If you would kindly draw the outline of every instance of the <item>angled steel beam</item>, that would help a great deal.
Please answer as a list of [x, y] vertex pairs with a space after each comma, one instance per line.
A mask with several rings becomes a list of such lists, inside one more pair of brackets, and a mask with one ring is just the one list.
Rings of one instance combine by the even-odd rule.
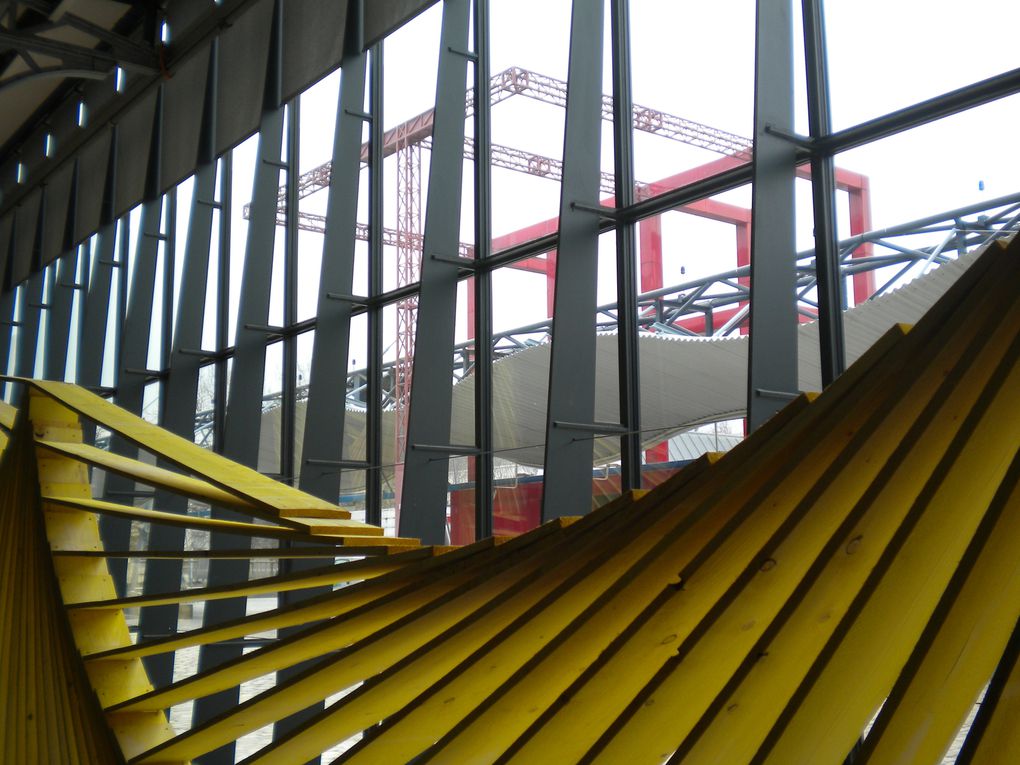
[[[281, 171], [285, 109], [281, 99], [283, 3], [277, 0], [273, 6], [267, 70], [252, 195], [252, 213], [247, 232], [233, 360], [224, 425], [223, 453], [231, 459], [249, 467], [257, 466], [266, 357], [266, 332], [248, 328], [268, 325], [275, 241], [275, 210]], [[201, 723], [237, 705], [239, 688], [234, 688], [196, 700], [194, 709], [195, 721]], [[214, 586], [244, 581], [248, 575], [248, 561], [216, 559], [210, 562], [208, 584]], [[217, 645], [203, 646], [199, 656], [199, 671], [205, 671], [241, 655], [241, 645]], [[246, 598], [224, 600], [217, 608], [204, 611], [203, 625], [207, 626], [243, 616], [246, 609]], [[229, 744], [204, 757], [202, 762], [211, 765], [234, 762], [234, 744]], [[211, 549], [236, 548], [238, 543], [228, 536], [213, 534], [210, 541]], [[237, 513], [214, 507], [213, 518], [229, 520], [238, 519]]]
[[592, 435], [569, 427], [567, 423], [592, 424], [595, 413], [595, 318], [598, 260], [599, 215], [586, 210], [599, 205], [602, 87], [603, 25], [604, 3], [600, 0], [574, 0], [572, 8], [564, 146], [564, 169], [561, 190], [558, 256], [557, 260], [548, 397], [542, 509], [543, 520], [589, 512], [591, 504]]
[[[171, 359], [163, 391], [161, 423], [164, 428], [190, 441], [194, 439], [199, 376], [202, 359], [181, 350], [201, 347], [206, 304], [216, 185], [215, 131], [216, 127], [219, 42], [214, 40], [211, 47], [205, 87], [197, 162], [181, 276], [179, 304], [171, 347]], [[180, 586], [182, 567], [181, 560], [155, 559], [147, 562], [143, 587], [143, 595], [169, 591]], [[139, 641], [175, 632], [178, 622], [178, 605], [163, 605], [142, 608], [139, 617]], [[150, 528], [148, 549], [162, 551], [183, 549], [185, 542], [185, 528], [154, 524]], [[158, 688], [169, 684], [173, 678], [174, 655], [170, 653], [145, 658], [144, 662], [152, 683]], [[157, 489], [153, 505], [166, 511], [187, 514], [188, 498], [170, 491]]]
[[47, 325], [43, 376], [48, 379], [61, 381], [65, 378], [75, 291], [82, 288], [76, 282], [78, 267], [79, 249], [74, 245], [79, 164], [77, 158], [73, 165], [70, 192], [62, 242], [62, 255], [54, 266], [55, 274], [49, 299], [49, 313]]
[[[141, 415], [148, 378], [133, 371], [148, 369], [149, 345], [161, 234], [163, 198], [160, 192], [160, 168], [162, 145], [162, 122], [163, 88], [157, 91], [150, 138], [144, 198], [141, 210], [138, 237], [133, 257], [131, 282], [127, 297], [121, 335], [115, 399], [117, 404], [133, 414]], [[104, 544], [113, 549], [129, 549], [131, 523], [121, 518], [103, 518], [100, 523]], [[105, 497], [115, 497], [134, 490], [134, 482], [120, 475], [107, 474], [104, 489]], [[110, 561], [110, 572], [119, 593], [126, 592], [126, 560]], [[111, 450], [118, 454], [134, 458], [138, 453], [138, 447], [115, 433], [111, 439]], [[129, 248], [121, 247], [121, 276], [123, 280]]]
[[[46, 195], [44, 190], [40, 197], [39, 206], [35, 222], [35, 231], [32, 249], [32, 271], [21, 292], [21, 307], [16, 374], [23, 377], [35, 377], [38, 341], [43, 310], [47, 307], [43, 305], [45, 274], [41, 266], [41, 254], [43, 234], [46, 224]], [[12, 247], [10, 258], [15, 252]]]
[[462, 188], [465, 115], [464, 85], [468, 72], [469, 0], [448, 0], [444, 3], [437, 82], [434, 138], [430, 168], [410, 401], [406, 455], [396, 455], [397, 460], [403, 459], [405, 467], [399, 525], [400, 536], [418, 537], [425, 543], [442, 544], [446, 541], [446, 497], [448, 486], [449, 455], [441, 456], [415, 449], [417, 444], [449, 444], [452, 403], [452, 366], [459, 267], [431, 256], [448, 257], [458, 252]]
[[794, 188], [797, 148], [775, 131], [792, 132], [794, 113], [793, 90], [793, 35], [792, 0], [758, 0], [756, 27], [755, 100], [752, 204], [752, 233], [749, 376], [748, 389], [748, 425], [753, 431], [786, 404], [785, 400], [769, 395], [765, 391], [793, 392], [797, 390], [797, 337], [795, 249]]
[[[338, 502], [342, 475], [339, 471], [314, 467], [315, 460], [343, 460], [345, 408], [337, 399], [337, 392], [345, 390], [349, 355], [352, 303], [329, 298], [331, 294], [350, 294], [353, 290], [357, 217], [360, 180], [360, 156], [368, 54], [361, 51], [361, 2], [350, 2], [347, 33], [333, 144], [332, 166], [338, 170], [330, 178], [322, 253], [316, 327], [311, 360], [302, 449], [303, 464], [298, 467], [299, 489], [331, 502]], [[293, 730], [323, 708], [321, 702], [274, 725], [274, 738]], [[280, 571], [284, 574], [316, 568], [333, 560], [303, 558], [281, 560]], [[280, 594], [280, 605], [287, 605], [330, 592], [329, 586]], [[280, 682], [305, 670], [303, 664], [279, 672]], [[296, 190], [292, 188], [288, 210], [296, 210]], [[295, 630], [284, 630], [281, 638]]]

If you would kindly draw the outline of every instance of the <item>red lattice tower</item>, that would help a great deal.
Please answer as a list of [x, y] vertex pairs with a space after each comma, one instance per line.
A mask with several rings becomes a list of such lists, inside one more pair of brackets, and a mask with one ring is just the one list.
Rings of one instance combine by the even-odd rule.
[[[422, 153], [420, 138], [399, 129], [396, 138], [397, 171], [398, 177], [396, 186], [397, 200], [396, 253], [397, 286], [401, 287], [418, 282], [420, 278], [422, 251], [421, 185]], [[412, 377], [418, 298], [416, 294], [396, 303], [396, 359], [394, 367], [395, 429], [395, 506], [398, 514], [401, 500], [404, 456], [407, 444], [408, 412]]]

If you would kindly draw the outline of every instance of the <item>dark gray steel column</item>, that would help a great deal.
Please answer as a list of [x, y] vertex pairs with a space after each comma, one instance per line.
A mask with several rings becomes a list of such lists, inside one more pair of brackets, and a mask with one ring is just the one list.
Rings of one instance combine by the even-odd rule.
[[44, 370], [43, 374], [46, 379], [63, 381], [65, 376], [73, 306], [74, 291], [82, 288], [77, 282], [79, 250], [74, 244], [79, 164], [76, 157], [73, 167], [70, 193], [61, 249], [62, 254], [55, 265], [56, 273], [49, 300], [49, 312], [45, 345]]
[[31, 275], [24, 284], [22, 295], [21, 313], [18, 342], [18, 356], [16, 366], [16, 375], [23, 377], [35, 377], [36, 359], [43, 304], [45, 273], [41, 266], [41, 253], [43, 233], [46, 222], [46, 195], [43, 189], [36, 219], [34, 223], [35, 230], [31, 261]]
[[[372, 117], [370, 125], [369, 180], [369, 256], [368, 289], [370, 298], [378, 297], [384, 290], [383, 270], [384, 266], [382, 238], [384, 206], [383, 159], [384, 126], [383, 107], [383, 41], [371, 47], [369, 111]], [[382, 396], [383, 306], [373, 303], [368, 307], [367, 318], [368, 341], [366, 435], [366, 461], [370, 467], [366, 473], [366, 522], [378, 525], [382, 525]]]
[[758, 0], [756, 28], [755, 119], [753, 164], [749, 382], [748, 387], [748, 427], [753, 431], [787, 403], [787, 396], [797, 390], [797, 326], [796, 301], [794, 190], [796, 146], [772, 130], [791, 134], [793, 126], [793, 37], [792, 0]]
[[[843, 327], [843, 284], [840, 274], [839, 252], [836, 225], [836, 188], [834, 159], [831, 154], [815, 152], [811, 160], [811, 169], [817, 287], [819, 310], [819, 332], [822, 384], [827, 386], [845, 370], [845, 339]], [[808, 114], [811, 139], [821, 139], [831, 134], [831, 113], [829, 95], [823, 0], [802, 0], [808, 95]]]
[[[353, 287], [364, 102], [367, 54], [362, 51], [360, 2], [349, 4], [349, 14], [333, 148], [323, 244], [315, 334], [312, 353], [299, 482], [300, 489], [331, 502], [338, 502], [342, 475], [345, 414], [343, 393], [346, 389], [351, 317], [355, 302], [350, 299]], [[320, 702], [277, 723], [274, 729], [274, 738], [289, 732], [325, 707]], [[281, 559], [281, 573], [291, 573], [332, 563], [332, 559]], [[281, 606], [330, 592], [331, 586], [280, 593]], [[299, 665], [278, 672], [280, 682], [303, 671], [305, 666]], [[281, 638], [300, 630], [281, 630]]]
[[[111, 129], [110, 149], [107, 164], [99, 229], [96, 237], [91, 259], [91, 270], [88, 281], [88, 293], [85, 300], [82, 327], [79, 337], [77, 383], [87, 388], [98, 389], [102, 383], [103, 358], [110, 306], [113, 272], [119, 265], [114, 262], [118, 225], [114, 213], [114, 206], [116, 183], [116, 161], [118, 146], [118, 129], [115, 124]], [[92, 442], [90, 427], [85, 436], [86, 442]]]
[[[178, 308], [171, 346], [170, 361], [163, 391], [162, 426], [190, 441], [194, 438], [199, 372], [204, 359], [200, 353], [204, 322], [212, 228], [215, 208], [216, 176], [215, 146], [218, 63], [218, 39], [214, 38], [211, 45], [201, 123], [201, 129], [188, 232], [182, 268]], [[182, 561], [177, 559], [149, 559], [146, 564], [143, 594], [153, 594], [179, 589], [181, 580]], [[139, 641], [176, 632], [179, 607], [175, 604], [142, 608], [139, 619]], [[152, 523], [148, 550], [181, 550], [185, 542], [185, 529]], [[173, 675], [174, 653], [151, 656], [144, 660], [150, 679], [157, 688], [170, 684]], [[186, 514], [189, 502], [183, 495], [157, 489], [153, 506], [166, 511]]]
[[346, 385], [350, 335], [350, 322], [354, 301], [345, 298], [352, 295], [353, 285], [361, 144], [367, 54], [360, 52], [344, 58], [325, 222], [316, 326], [311, 362], [299, 488], [328, 501], [336, 502], [340, 494], [341, 470], [309, 466], [309, 460], [341, 461], [346, 410], [341, 401]]
[[602, 86], [603, 24], [603, 0], [574, 0], [572, 14], [559, 231], [548, 400], [542, 520], [589, 512], [591, 505], [593, 434], [606, 430], [593, 427], [595, 396], [595, 322], [599, 213], [591, 211], [599, 206]]
[[[145, 385], [150, 378], [146, 371], [159, 248], [161, 238], [162, 196], [160, 192], [160, 175], [163, 91], [162, 86], [157, 92], [149, 150], [144, 198], [141, 209], [138, 238], [133, 257], [132, 275], [120, 339], [120, 354], [116, 382], [115, 402], [127, 411], [138, 415], [142, 413]], [[101, 533], [106, 550], [127, 550], [130, 545], [131, 522], [125, 519], [105, 517], [100, 520]], [[136, 485], [133, 479], [107, 472], [103, 496], [110, 501], [132, 505]], [[120, 596], [126, 595], [127, 558], [110, 558], [107, 563]], [[111, 438], [111, 451], [130, 457], [137, 457], [138, 447], [115, 433]], [[127, 249], [121, 247], [122, 273], [127, 264]]]
[[[16, 227], [16, 219], [12, 222], [8, 260], [5, 264], [2, 277], [0, 281], [0, 374], [8, 374], [9, 370], [10, 354], [13, 347], [14, 332], [16, 325], [16, 318], [14, 314], [16, 305], [16, 288], [12, 284], [14, 231]], [[0, 387], [0, 394], [6, 393], [7, 385], [3, 383]], [[16, 218], [16, 212], [13, 217]]]
[[[616, 231], [617, 247], [617, 269], [619, 396], [620, 423], [626, 432], [621, 437], [621, 491], [640, 489], [642, 484], [641, 461], [640, 377], [637, 311], [637, 272], [634, 222], [622, 222]], [[611, 0], [614, 119], [615, 191], [617, 208], [628, 207], [634, 203], [633, 135], [633, 105], [631, 91], [629, 0]]]
[[[267, 332], [275, 240], [277, 198], [280, 180], [285, 112], [281, 99], [282, 39], [282, 4], [278, 0], [274, 5], [258, 148], [240, 294], [234, 356], [227, 401], [227, 414], [224, 426], [224, 453], [228, 458], [253, 468], [257, 466], [266, 357]], [[242, 581], [248, 579], [249, 563], [246, 559], [210, 560], [208, 583], [213, 586]], [[194, 720], [200, 724], [238, 704], [238, 688], [234, 688], [195, 701]], [[203, 646], [199, 655], [199, 671], [204, 671], [241, 655], [242, 645], [234, 643]], [[218, 601], [216, 608], [204, 611], [203, 625], [208, 626], [244, 616], [246, 609], [246, 597]], [[201, 758], [203, 765], [233, 762], [235, 746], [231, 743]], [[210, 544], [213, 549], [236, 548], [251, 541], [213, 533]], [[242, 517], [233, 512], [213, 507], [213, 517], [234, 520]]]
[[458, 258], [463, 169], [463, 147], [465, 132], [465, 108], [464, 85], [467, 78], [469, 13], [469, 0], [446, 0], [443, 7], [433, 140], [424, 231], [421, 278], [408, 423], [408, 433], [399, 527], [400, 535], [420, 538], [426, 544], [445, 543], [449, 455], [460, 450], [435, 451], [421, 447], [449, 447], [452, 401], [453, 357], [459, 265], [454, 261]]
[[[474, 366], [475, 388], [475, 437], [479, 452], [474, 463], [475, 495], [475, 538], [482, 539], [493, 535], [493, 481], [494, 463], [493, 404], [492, 279], [490, 270], [482, 269], [474, 277], [475, 302], [475, 361]], [[475, 198], [475, 257], [483, 261], [491, 255], [491, 136], [489, 0], [474, 0], [474, 51], [476, 55], [474, 84]]]

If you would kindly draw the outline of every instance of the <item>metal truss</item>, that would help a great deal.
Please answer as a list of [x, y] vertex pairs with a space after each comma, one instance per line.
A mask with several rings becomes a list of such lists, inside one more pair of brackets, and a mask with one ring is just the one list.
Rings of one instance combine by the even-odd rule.
[[[110, 31], [64, 9], [62, 3], [52, 3], [41, 0], [9, 0], [0, 11], [0, 49], [13, 51], [26, 67], [0, 78], [0, 91], [30, 80], [47, 77], [62, 77], [96, 79], [106, 78], [117, 67], [153, 74], [160, 70], [159, 54], [151, 47]], [[97, 48], [58, 39], [62, 35], [97, 43]]]
[[[1020, 192], [852, 237], [839, 241], [840, 272], [843, 279], [881, 269], [898, 268], [878, 286], [871, 299], [879, 297], [901, 283], [911, 270], [920, 271], [951, 260], [991, 241], [1020, 231]], [[638, 325], [642, 333], [691, 337], [726, 337], [746, 329], [749, 287], [741, 282], [750, 274], [747, 266], [642, 293], [637, 298]], [[493, 333], [491, 346], [494, 358], [503, 358], [549, 341], [553, 322], [549, 319]], [[799, 311], [804, 320], [817, 319], [818, 304], [808, 296], [818, 287], [814, 253], [805, 251], [797, 256], [797, 288]], [[367, 367], [348, 372], [345, 397], [348, 408], [363, 411], [367, 405]], [[454, 350], [453, 380], [461, 380], [474, 373], [474, 341], [458, 343]], [[610, 333], [618, 331], [618, 304], [614, 301], [596, 307], [597, 331]], [[383, 407], [390, 410], [396, 406], [396, 362], [383, 363]], [[196, 441], [204, 445], [212, 444], [215, 410], [200, 411], [195, 418]], [[936, 234], [943, 236], [938, 244], [914, 248], [902, 240]], [[261, 399], [264, 413], [281, 407], [282, 392], [275, 392]], [[888, 252], [864, 257], [854, 257], [854, 253], [869, 243]], [[307, 398], [308, 386], [297, 387], [297, 401]], [[727, 317], [718, 323], [704, 318], [715, 315]]]

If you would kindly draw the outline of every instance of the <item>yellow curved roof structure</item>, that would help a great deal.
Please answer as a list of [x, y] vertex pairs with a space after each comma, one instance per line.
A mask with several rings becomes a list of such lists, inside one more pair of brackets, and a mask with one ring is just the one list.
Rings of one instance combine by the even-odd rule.
[[[630, 495], [580, 518], [562, 518], [513, 539], [490, 539], [462, 548], [422, 548], [346, 518], [343, 512], [163, 433], [75, 386], [28, 381], [19, 413], [0, 406], [0, 423], [10, 432], [0, 464], [0, 756], [6, 762], [81, 762], [184, 763], [328, 698], [333, 703], [244, 760], [249, 763], [302, 763], [347, 740], [342, 763], [842, 763], [856, 746], [855, 763], [939, 763], [983, 691], [985, 696], [957, 761], [971, 763], [1020, 762], [1020, 358], [1020, 243], [991, 245], [914, 327], [893, 326], [847, 373], [820, 395], [803, 395], [727, 455], [706, 455], [652, 492]], [[138, 598], [115, 596], [97, 530], [97, 513], [116, 512], [146, 523], [227, 524], [92, 500], [86, 466], [100, 466], [207, 501], [220, 501], [261, 520], [223, 528], [233, 533], [298, 538], [317, 546], [317, 555], [355, 560], [237, 585]], [[125, 608], [318, 587], [336, 585], [327, 594], [230, 622], [133, 644], [124, 617]], [[163, 688], [151, 687], [140, 658], [287, 627], [286, 637]], [[301, 664], [302, 668], [217, 718], [180, 732], [170, 728], [163, 710]], [[118, 461], [81, 446], [81, 416], [123, 434], [176, 469]]]

